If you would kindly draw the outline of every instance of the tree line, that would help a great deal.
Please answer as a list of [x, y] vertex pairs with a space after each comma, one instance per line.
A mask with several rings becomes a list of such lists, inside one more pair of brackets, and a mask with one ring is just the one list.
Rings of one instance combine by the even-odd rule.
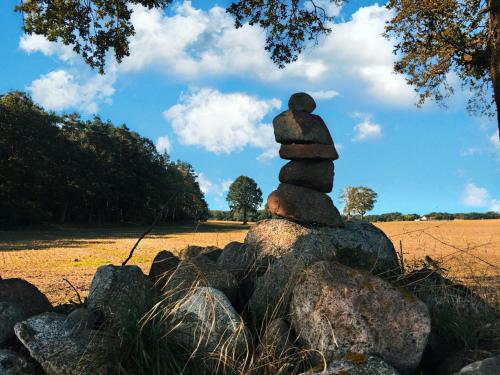
[[190, 164], [182, 161], [171, 161], [167, 153], [160, 154], [152, 141], [128, 129], [126, 125], [117, 126], [96, 116], [89, 120], [83, 120], [78, 114], [60, 115], [47, 111], [35, 104], [27, 94], [20, 92], [11, 92], [0, 96], [0, 225], [22, 225], [48, 221], [61, 223], [72, 222], [98, 223], [111, 222], [149, 222], [155, 219], [161, 220], [204, 219], [208, 218], [208, 206], [197, 181], [195, 172]]

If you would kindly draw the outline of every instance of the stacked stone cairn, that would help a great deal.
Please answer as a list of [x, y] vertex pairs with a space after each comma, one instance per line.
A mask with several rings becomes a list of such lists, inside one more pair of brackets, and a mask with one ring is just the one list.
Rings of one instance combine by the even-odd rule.
[[273, 121], [274, 132], [276, 141], [281, 144], [279, 152], [281, 159], [290, 160], [281, 170], [279, 176], [280, 184], [278, 188], [269, 195], [267, 203], [269, 210], [274, 214], [299, 223], [327, 225], [333, 227], [339, 227], [343, 226], [340, 214], [327, 193], [331, 192], [333, 187], [334, 167], [333, 161], [339, 157], [329, 130], [321, 117], [312, 113], [316, 107], [314, 99], [306, 93], [295, 93], [290, 98], [288, 104], [289, 109], [275, 117]]

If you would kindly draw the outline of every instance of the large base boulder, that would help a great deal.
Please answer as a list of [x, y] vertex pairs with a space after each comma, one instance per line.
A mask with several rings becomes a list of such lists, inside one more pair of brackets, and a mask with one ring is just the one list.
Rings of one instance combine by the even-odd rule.
[[35, 316], [23, 322], [16, 324], [15, 329], [16, 336], [29, 351], [31, 356], [40, 364], [48, 375], [77, 375], [111, 374], [111, 365], [109, 355], [115, 344], [109, 337], [103, 335], [98, 332], [85, 329], [74, 330], [68, 327], [65, 316], [54, 313], [47, 313]]
[[106, 265], [98, 268], [93, 278], [88, 297], [88, 308], [91, 310], [100, 311], [104, 316], [106, 325], [120, 327], [126, 325], [132, 319], [140, 319], [150, 306], [149, 304], [151, 289], [151, 282], [142, 272], [138, 266], [120, 266]]
[[412, 295], [404, 294], [387, 282], [366, 272], [361, 272], [334, 262], [321, 261], [316, 263], [304, 271], [294, 290], [290, 308], [292, 323], [304, 346], [322, 352], [327, 362], [352, 353], [378, 356], [401, 372], [409, 373], [415, 370], [419, 364], [431, 329], [431, 323], [428, 310], [424, 303]]
[[333, 227], [339, 227], [343, 226], [343, 222], [339, 212], [328, 195], [308, 188], [289, 184], [280, 184], [277, 189], [270, 194], [267, 201], [267, 205], [270, 212], [278, 216], [302, 223], [316, 224], [325, 225]]
[[256, 318], [262, 318], [274, 310], [279, 309], [286, 311], [291, 292], [301, 272], [309, 265], [320, 260], [336, 260], [351, 267], [363, 269], [375, 274], [394, 275], [400, 272], [396, 253], [392, 243], [383, 232], [371, 224], [358, 222], [346, 222], [345, 228], [336, 228], [309, 226], [302, 225], [286, 220], [273, 219], [260, 221], [250, 228], [245, 240], [247, 247], [253, 249], [254, 290], [248, 306], [250, 310]]
[[[252, 347], [251, 336], [243, 321], [234, 309], [225, 295], [219, 290], [209, 287], [199, 287], [183, 299], [176, 308], [172, 321], [173, 330], [171, 337], [177, 344], [185, 348], [195, 356], [214, 360], [209, 366], [222, 366], [224, 361], [234, 361], [243, 360], [250, 352]], [[222, 360], [221, 364], [217, 360]]]

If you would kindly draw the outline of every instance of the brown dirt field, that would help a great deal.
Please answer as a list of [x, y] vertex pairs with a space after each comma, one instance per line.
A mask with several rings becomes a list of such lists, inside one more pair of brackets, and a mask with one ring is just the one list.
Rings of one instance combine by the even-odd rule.
[[[127, 256], [130, 249], [145, 228], [141, 227], [114, 227], [94, 229], [65, 227], [47, 230], [17, 231], [0, 231], [0, 277], [5, 278], [17, 277], [24, 278], [38, 286], [54, 304], [65, 303], [75, 294], [63, 279], [67, 279], [85, 296], [89, 288], [92, 277], [97, 267], [104, 264], [120, 264]], [[450, 276], [459, 279], [472, 286], [487, 286], [489, 291], [497, 293], [500, 285], [500, 220], [471, 221], [407, 222], [376, 223], [393, 241], [398, 252], [402, 241], [404, 257], [407, 263], [430, 255], [434, 260], [443, 260], [442, 267], [447, 269]], [[237, 223], [212, 221], [196, 227], [187, 225], [163, 226], [156, 229], [141, 242], [129, 264], [138, 264], [147, 274], [152, 260], [158, 251], [165, 249], [177, 252], [189, 245], [212, 246], [222, 247], [229, 242], [243, 240], [249, 227]]]

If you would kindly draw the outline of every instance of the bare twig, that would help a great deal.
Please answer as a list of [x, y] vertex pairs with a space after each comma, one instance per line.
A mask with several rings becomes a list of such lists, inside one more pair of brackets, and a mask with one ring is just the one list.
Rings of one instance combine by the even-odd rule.
[[75, 287], [68, 279], [64, 278], [63, 279], [74, 291], [75, 292], [79, 302], [79, 304], [83, 304], [84, 303], [79, 292], [78, 291]]

